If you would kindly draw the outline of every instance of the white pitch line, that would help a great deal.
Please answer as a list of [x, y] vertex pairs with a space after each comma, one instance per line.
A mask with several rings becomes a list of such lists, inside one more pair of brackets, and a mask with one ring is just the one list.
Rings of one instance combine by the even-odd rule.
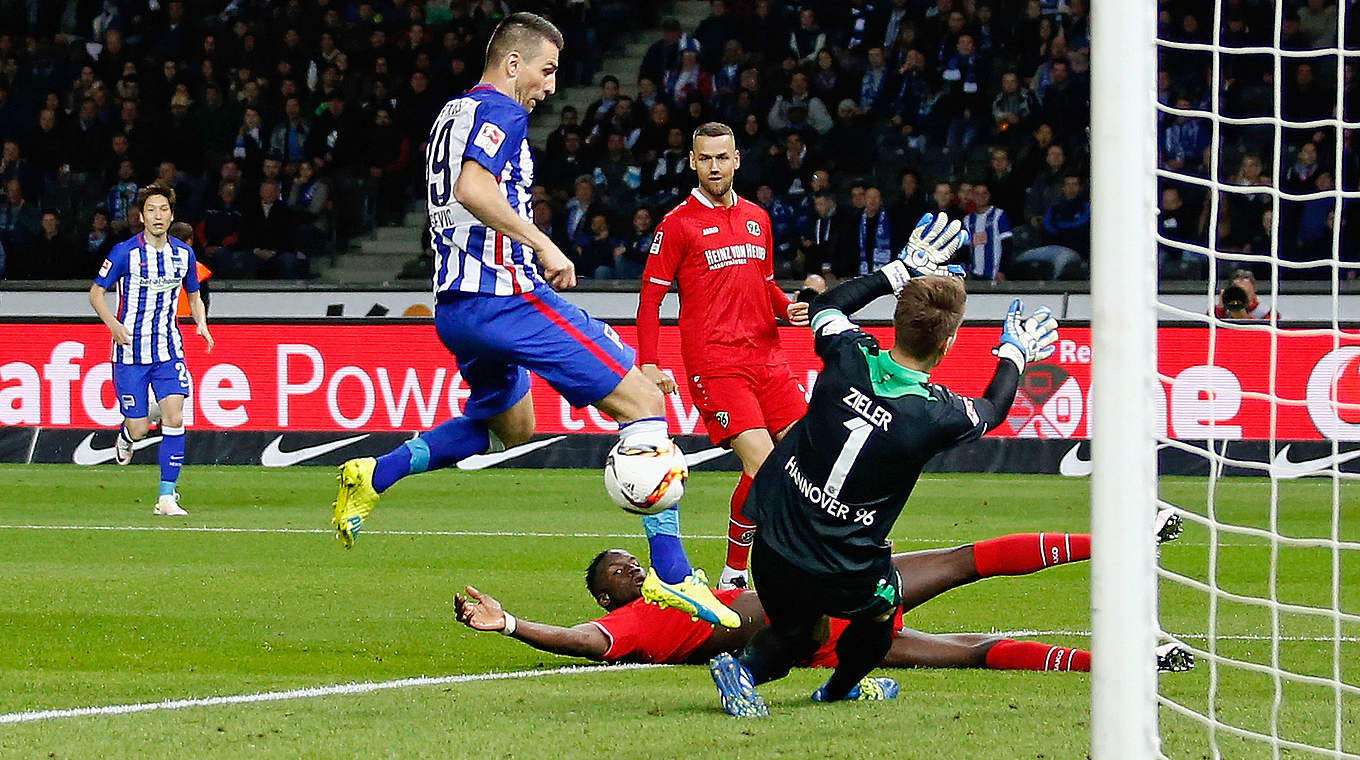
[[[1090, 637], [1093, 633], [1089, 631], [1021, 629], [1008, 631], [992, 631], [994, 635], [1031, 637], [1048, 636], [1067, 636]], [[1220, 640], [1249, 641], [1272, 641], [1272, 636], [1259, 634], [1220, 634], [1214, 638]], [[1278, 640], [1286, 642], [1333, 642], [1334, 638], [1327, 636], [1282, 636]], [[1207, 641], [1209, 637], [1205, 634], [1169, 633], [1167, 635], [1175, 639], [1202, 640]], [[1352, 636], [1341, 636], [1340, 641], [1344, 643], [1353, 643], [1360, 642], [1360, 637]], [[931, 633], [941, 633], [932, 629]]]
[[596, 673], [663, 667], [667, 666], [644, 664], [622, 664], [609, 666], [566, 666], [558, 668], [511, 672], [499, 672], [433, 677], [414, 677], [382, 682], [363, 682], [271, 692], [172, 700], [153, 702], [66, 709], [39, 710], [0, 714], [0, 724], [8, 724], [67, 718], [127, 714], [163, 710], [176, 710], [198, 707], [257, 703], [331, 696], [345, 696], [397, 689], [447, 684]]
[[[0, 524], [0, 530], [103, 531], [221, 533], [262, 534], [333, 534], [333, 529], [273, 528], [255, 528], [204, 526], [155, 526]], [[364, 530], [362, 536], [413, 536], [486, 537], [599, 538], [622, 539], [638, 538], [642, 533], [585, 533], [513, 531], [400, 530]], [[959, 543], [959, 539], [899, 538], [896, 542], [940, 544]], [[727, 540], [727, 535], [686, 535], [685, 539], [712, 540]]]
[[[0, 530], [100, 531], [221, 533], [258, 534], [332, 534], [334, 530], [319, 528], [252, 528], [220, 526], [81, 525], [33, 524], [0, 524]], [[505, 531], [412, 530], [364, 530], [362, 536], [433, 536], [494, 538], [498, 537], [595, 538], [624, 539], [637, 538], [641, 533], [620, 533]], [[892, 543], [915, 543], [941, 546], [956, 545], [970, 541], [965, 538], [894, 537]], [[728, 540], [727, 535], [685, 535], [686, 540]], [[1207, 547], [1208, 543], [1177, 540], [1174, 546]], [[1257, 544], [1232, 544], [1220, 542], [1219, 547], [1255, 547]]]

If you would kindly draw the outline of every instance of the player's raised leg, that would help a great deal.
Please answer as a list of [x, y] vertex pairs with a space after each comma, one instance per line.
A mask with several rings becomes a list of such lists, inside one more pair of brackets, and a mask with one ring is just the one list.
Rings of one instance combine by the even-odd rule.
[[[649, 545], [651, 569], [641, 591], [648, 601], [676, 608], [711, 623], [733, 628], [740, 627], [740, 617], [716, 599], [702, 570], [693, 567], [681, 542], [679, 504], [657, 514], [644, 516], [642, 521]], [[663, 397], [656, 385], [635, 367], [630, 367], [616, 387], [594, 405], [619, 422], [620, 444], [665, 442], [670, 439]]]

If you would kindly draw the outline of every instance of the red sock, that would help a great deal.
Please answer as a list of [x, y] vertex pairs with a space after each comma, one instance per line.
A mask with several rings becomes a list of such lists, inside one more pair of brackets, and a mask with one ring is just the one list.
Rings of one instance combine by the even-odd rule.
[[986, 664], [988, 668], [1043, 671], [1069, 671], [1090, 672], [1091, 653], [1087, 651], [1068, 647], [1061, 647], [1035, 642], [1003, 639], [992, 647], [986, 654]]
[[1050, 566], [1089, 559], [1091, 538], [1089, 534], [1043, 533], [1009, 535], [977, 542], [973, 546], [975, 566], [981, 577], [1028, 574]]
[[753, 532], [756, 527], [744, 517], [743, 508], [753, 477], [743, 472], [732, 496], [730, 507], [730, 515], [726, 566], [736, 570], [743, 570], [747, 568]]

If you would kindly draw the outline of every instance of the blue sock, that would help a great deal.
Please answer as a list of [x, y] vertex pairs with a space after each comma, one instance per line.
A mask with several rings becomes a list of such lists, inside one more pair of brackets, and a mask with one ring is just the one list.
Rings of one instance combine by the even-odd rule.
[[185, 435], [185, 430], [184, 426], [172, 427], [161, 425], [161, 440], [158, 453], [161, 477], [160, 494], [164, 495], [175, 491], [175, 485], [180, 474], [186, 450]]
[[373, 487], [380, 494], [406, 475], [448, 467], [470, 456], [487, 452], [491, 444], [491, 437], [485, 421], [459, 417], [448, 421], [378, 458], [373, 477]]
[[651, 567], [658, 575], [661, 580], [667, 583], [677, 583], [693, 572], [680, 538], [680, 528], [679, 511], [677, 507], [671, 507], [657, 514], [644, 516], [642, 520], [649, 545]]

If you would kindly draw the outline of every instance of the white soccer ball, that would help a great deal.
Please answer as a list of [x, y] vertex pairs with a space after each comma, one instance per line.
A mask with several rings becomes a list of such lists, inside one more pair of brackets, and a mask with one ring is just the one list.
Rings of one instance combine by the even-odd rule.
[[678, 503], [682, 498], [688, 470], [683, 453], [677, 445], [667, 437], [655, 442], [630, 441], [627, 445], [620, 441], [610, 452], [605, 463], [604, 476], [606, 492], [618, 506], [628, 512], [644, 515], [656, 514]]

